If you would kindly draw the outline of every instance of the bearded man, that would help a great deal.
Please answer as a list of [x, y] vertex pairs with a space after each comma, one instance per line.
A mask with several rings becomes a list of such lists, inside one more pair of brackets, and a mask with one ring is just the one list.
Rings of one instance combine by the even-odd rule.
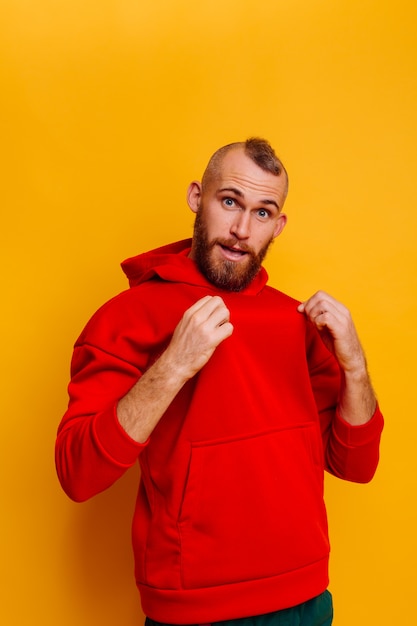
[[63, 488], [75, 501], [82, 501], [111, 486], [133, 463], [140, 462], [141, 477], [133, 524], [133, 543], [137, 584], [148, 626], [221, 623], [225, 626], [242, 626], [247, 618], [256, 626], [330, 626], [333, 614], [331, 594], [327, 591], [329, 546], [323, 491], [324, 470], [346, 480], [368, 482], [376, 471], [383, 420], [367, 371], [365, 356], [348, 309], [322, 290], [302, 303], [269, 286], [262, 262], [272, 241], [282, 232], [288, 218], [282, 211], [288, 190], [288, 173], [267, 141], [255, 138], [221, 147], [211, 158], [201, 181], [193, 181], [188, 188], [188, 205], [196, 215], [193, 238], [139, 255], [122, 263], [131, 287], [104, 305], [88, 323], [76, 343], [73, 354], [69, 407], [61, 422], [56, 443], [56, 466]]

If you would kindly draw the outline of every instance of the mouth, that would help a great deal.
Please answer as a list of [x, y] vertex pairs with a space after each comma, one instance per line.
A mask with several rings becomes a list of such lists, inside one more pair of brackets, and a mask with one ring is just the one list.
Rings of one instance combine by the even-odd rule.
[[249, 253], [246, 251], [234, 246], [227, 246], [220, 243], [219, 242], [219, 246], [225, 259], [232, 261], [239, 261], [246, 257]]

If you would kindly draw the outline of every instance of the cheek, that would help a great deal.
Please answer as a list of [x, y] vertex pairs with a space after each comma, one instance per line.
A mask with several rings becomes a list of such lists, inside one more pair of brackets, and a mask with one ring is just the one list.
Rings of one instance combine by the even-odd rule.
[[253, 246], [256, 248], [256, 252], [260, 251], [274, 239], [275, 225], [271, 226], [270, 225], [259, 228], [255, 234]]
[[232, 217], [231, 213], [217, 211], [213, 211], [205, 216], [206, 229], [210, 236], [210, 238], [222, 237], [227, 236], [230, 231], [232, 224]]
[[228, 226], [228, 223], [230, 216], [226, 211], [224, 211], [219, 207], [214, 204], [203, 205], [205, 206], [202, 210], [201, 219], [207, 231], [212, 233], [217, 232], [222, 229]]

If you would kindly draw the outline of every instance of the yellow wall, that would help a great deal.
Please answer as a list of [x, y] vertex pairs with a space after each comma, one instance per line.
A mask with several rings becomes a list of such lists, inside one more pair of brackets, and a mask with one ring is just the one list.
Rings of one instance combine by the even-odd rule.
[[365, 487], [326, 480], [332, 542], [331, 583], [337, 614], [335, 626], [412, 623], [407, 604], [415, 596], [416, 527], [416, 421], [414, 403], [417, 339], [416, 255], [417, 87], [416, 7], [414, 0], [172, 0], [2, 0], [0, 32], [1, 209], [2, 307], [1, 527], [2, 552], [0, 620], [8, 626], [69, 625], [133, 626], [142, 622], [133, 578], [129, 531], [137, 471], [130, 472], [113, 489], [82, 505], [72, 504], [60, 490], [54, 473], [53, 450], [56, 427], [65, 408], [69, 361], [73, 341], [94, 309], [127, 285], [117, 264], [125, 257], [191, 233], [192, 217], [183, 199], [188, 181], [199, 176], [210, 153], [221, 144], [255, 134], [268, 137], [288, 166], [291, 178], [288, 226], [267, 261], [272, 284], [302, 299], [322, 287], [350, 306], [367, 349], [370, 368], [386, 418], [380, 468], [373, 483]]

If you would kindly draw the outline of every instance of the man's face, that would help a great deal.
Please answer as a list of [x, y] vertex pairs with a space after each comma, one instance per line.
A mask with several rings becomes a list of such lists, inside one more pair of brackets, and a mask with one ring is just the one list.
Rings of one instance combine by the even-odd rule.
[[285, 198], [286, 184], [285, 175], [276, 176], [260, 168], [238, 147], [225, 154], [218, 174], [203, 190], [199, 182], [191, 183], [188, 193], [189, 206], [196, 214], [192, 247], [190, 256], [195, 260], [205, 277], [216, 286], [229, 291], [240, 291], [249, 285], [259, 270], [263, 259], [272, 241], [284, 229], [286, 217], [281, 211]]

